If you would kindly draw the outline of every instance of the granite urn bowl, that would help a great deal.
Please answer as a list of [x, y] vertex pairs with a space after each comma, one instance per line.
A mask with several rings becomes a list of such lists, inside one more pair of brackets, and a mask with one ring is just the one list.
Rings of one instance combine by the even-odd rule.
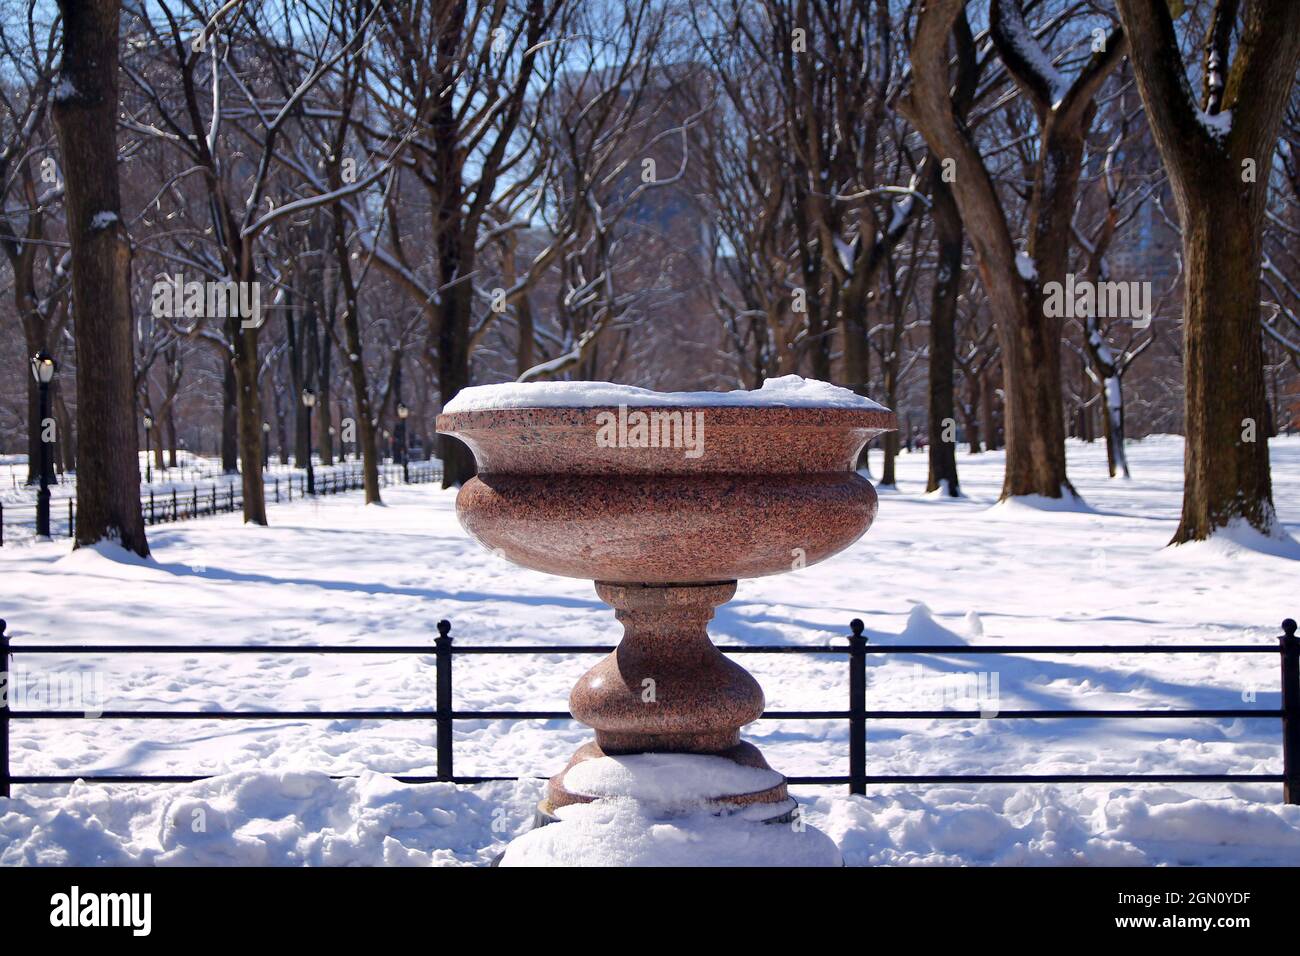
[[[595, 741], [584, 746], [550, 783], [544, 813], [593, 796], [565, 789], [564, 773], [580, 762], [606, 756], [664, 752], [723, 756], [745, 766], [769, 769], [756, 747], [740, 741], [740, 728], [759, 717], [765, 705], [762, 690], [749, 673], [717, 651], [705, 630], [715, 608], [733, 598], [738, 580], [782, 573], [816, 563], [848, 547], [868, 529], [878, 509], [875, 489], [855, 471], [859, 453], [868, 440], [894, 427], [894, 414], [846, 390], [789, 376], [753, 393], [662, 393], [605, 385], [605, 405], [594, 405], [589, 382], [535, 385], [537, 406], [529, 408], [527, 387], [504, 386], [496, 408], [488, 386], [449, 407], [437, 420], [437, 430], [462, 440], [476, 456], [479, 473], [460, 490], [456, 507], [462, 525], [481, 544], [524, 568], [595, 581], [599, 597], [614, 608], [625, 632], [616, 650], [584, 675], [570, 694], [573, 716], [595, 729]], [[783, 778], [773, 772], [774, 784], [757, 792], [713, 794], [719, 804], [789, 804]]]

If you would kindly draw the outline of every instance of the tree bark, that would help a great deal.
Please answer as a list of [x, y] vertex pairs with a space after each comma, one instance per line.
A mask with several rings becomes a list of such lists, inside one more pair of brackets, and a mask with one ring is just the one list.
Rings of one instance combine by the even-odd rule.
[[[1206, 44], [1206, 63], [1215, 55], [1224, 80], [1221, 97], [1205, 83], [1205, 110], [1212, 115], [1231, 112], [1231, 122], [1212, 132], [1197, 113], [1171, 14], [1165, 0], [1118, 0], [1119, 12], [1132, 43], [1134, 72], [1152, 132], [1168, 172], [1183, 229], [1184, 283], [1185, 481], [1181, 520], [1171, 544], [1207, 539], [1219, 529], [1241, 521], [1265, 534], [1276, 533], [1266, 432], [1266, 399], [1259, 312], [1262, 241], [1270, 169], [1280, 127], [1300, 61], [1300, 5], [1290, 0], [1257, 0], [1245, 12], [1236, 56], [1229, 69], [1227, 58], [1237, 5], [1216, 6]], [[1243, 173], [1252, 163], [1258, 173], [1252, 178]]]
[[53, 109], [65, 181], [67, 228], [71, 246], [73, 299], [77, 357], [78, 459], [76, 547], [110, 540], [144, 557], [149, 552], [141, 508], [137, 435], [135, 426], [130, 247], [123, 222], [117, 170], [118, 50], [120, 7], [118, 0], [59, 0], [63, 21], [63, 51], [60, 82]]
[[308, 344], [314, 357], [316, 402], [314, 418], [316, 434], [313, 438], [316, 451], [322, 466], [333, 466], [333, 439], [330, 433], [333, 418], [332, 409], [332, 351], [329, 332], [321, 329], [321, 324], [326, 321], [325, 309], [329, 308], [323, 285], [323, 270], [315, 268], [312, 272], [312, 281], [321, 291], [320, 299], [311, 308], [312, 319], [307, 326]]
[[375, 414], [372, 407], [364, 361], [359, 319], [359, 299], [350, 264], [345, 225], [342, 215], [337, 211], [333, 218], [333, 242], [345, 299], [344, 328], [348, 352], [347, 360], [356, 411], [357, 440], [361, 451], [365, 500], [367, 504], [381, 502], [377, 452], [375, 438]]
[[996, 401], [997, 397], [994, 385], [995, 378], [994, 369], [990, 367], [981, 377], [981, 404], [982, 426], [981, 430], [985, 448], [989, 451], [995, 451], [1003, 447], [1003, 436], [999, 437], [999, 432], [996, 411]]
[[223, 474], [232, 475], [238, 473], [238, 415], [236, 406], [238, 389], [233, 361], [227, 356], [223, 362], [222, 392], [223, 400], [220, 455]]
[[262, 464], [263, 435], [262, 430], [261, 399], [258, 374], [258, 327], [239, 328], [235, 337], [235, 374], [238, 391], [237, 411], [244, 521], [262, 525], [267, 525]]
[[911, 93], [899, 105], [923, 136], [932, 152], [955, 165], [952, 192], [973, 247], [991, 310], [997, 316], [1004, 380], [1004, 430], [1007, 453], [1002, 498], [1032, 494], [1056, 499], [1074, 491], [1066, 475], [1065, 430], [1060, 371], [1061, 323], [1044, 314], [1042, 284], [1063, 278], [1068, 265], [1070, 225], [1080, 171], [1084, 134], [1095, 110], [1094, 99], [1105, 79], [1121, 60], [1125, 49], [1123, 34], [1112, 34], [1065, 90], [1056, 90], [1026, 43], [1036, 43], [1024, 23], [1020, 0], [994, 0], [990, 7], [990, 30], [1001, 59], [1038, 114], [1040, 141], [1029, 214], [1028, 255], [1035, 268], [1026, 268], [1011, 234], [998, 192], [950, 93], [948, 38], [965, 7], [965, 0], [926, 0], [919, 14], [911, 54], [913, 81]]
[[[928, 463], [927, 493], [943, 488], [950, 497], [960, 497], [956, 459], [954, 380], [956, 343], [955, 325], [962, 273], [964, 237], [959, 213], [950, 191], [940, 177], [935, 176], [932, 185], [932, 211], [937, 241], [937, 270], [931, 296], [928, 384], [929, 388]], [[954, 423], [950, 430], [947, 422]]]

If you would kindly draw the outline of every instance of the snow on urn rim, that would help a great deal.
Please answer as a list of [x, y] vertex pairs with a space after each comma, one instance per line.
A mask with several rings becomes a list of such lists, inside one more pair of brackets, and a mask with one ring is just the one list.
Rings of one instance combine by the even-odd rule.
[[748, 408], [837, 408], [889, 412], [887, 408], [846, 388], [796, 375], [766, 379], [760, 389], [750, 390], [675, 392], [660, 392], [638, 387], [605, 382], [559, 382], [509, 383], [468, 387], [461, 390], [443, 410], [443, 414], [504, 409], [642, 407], [703, 408], [741, 407]]
[[[854, 471], [860, 449], [871, 439], [897, 426], [893, 413], [846, 389], [787, 376], [796, 381], [784, 389], [769, 389], [771, 401], [741, 404], [746, 397], [760, 396], [763, 391], [720, 393], [658, 393], [601, 383], [541, 383], [597, 387], [562, 391], [599, 402], [559, 404], [559, 393], [546, 388], [539, 394], [556, 404], [505, 404], [490, 408], [486, 400], [467, 401], [458, 409], [459, 396], [437, 420], [437, 431], [457, 437], [474, 451], [480, 474], [655, 475], [684, 474], [806, 474]], [[639, 393], [640, 404], [602, 404], [626, 392]], [[738, 398], [713, 405], [704, 400], [713, 395]], [[816, 392], [832, 399], [815, 405], [809, 397]], [[518, 394], [507, 393], [508, 403], [518, 399]], [[514, 386], [483, 386], [487, 389], [508, 389]]]

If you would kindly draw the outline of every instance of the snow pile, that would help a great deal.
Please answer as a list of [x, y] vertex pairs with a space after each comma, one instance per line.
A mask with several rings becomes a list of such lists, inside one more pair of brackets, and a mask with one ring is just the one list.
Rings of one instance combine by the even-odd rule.
[[501, 860], [501, 866], [840, 866], [843, 861], [834, 841], [798, 817], [792, 822], [767, 824], [750, 821], [744, 814], [716, 815], [703, 811], [666, 815], [634, 800], [614, 799], [561, 807], [557, 812], [560, 821], [531, 831], [510, 844]]
[[658, 392], [638, 387], [602, 382], [554, 382], [510, 383], [469, 387], [460, 391], [444, 409], [446, 413], [509, 408], [645, 406], [717, 407], [730, 406], [757, 407], [828, 407], [873, 410], [886, 410], [882, 406], [848, 389], [794, 375], [766, 379], [760, 389], [722, 392]]
[[163, 787], [72, 785], [62, 797], [41, 799], [22, 795], [0, 803], [0, 864], [100, 866], [105, 865], [274, 866], [297, 865], [451, 865], [489, 862], [502, 842], [528, 826], [537, 785], [497, 783], [469, 789], [448, 784], [403, 785], [386, 776], [367, 772], [354, 779], [334, 780], [321, 773], [232, 773], [185, 786]]
[[559, 823], [529, 830], [542, 782], [484, 784], [466, 788], [446, 784], [404, 785], [376, 773], [339, 781], [316, 773], [233, 773], [179, 786], [95, 785], [20, 788], [16, 797], [0, 803], [0, 865], [486, 865], [510, 845], [504, 864], [704, 865], [808, 865], [836, 863], [841, 852], [848, 865], [1300, 865], [1300, 807], [1278, 804], [1276, 787], [1242, 786], [1207, 795], [1204, 788], [1085, 786], [882, 786], [863, 798], [827, 788], [802, 788], [800, 814], [790, 823], [757, 824], [747, 812], [719, 817], [704, 811], [667, 814], [624, 799], [561, 808]]
[[742, 766], [723, 757], [680, 753], [662, 753], [598, 758], [581, 762], [565, 772], [564, 785], [570, 792], [600, 798], [591, 803], [562, 807], [555, 813], [559, 820], [512, 842], [501, 862], [507, 866], [840, 866], [843, 862], [833, 841], [807, 824], [799, 813], [784, 822], [767, 822], [797, 809], [794, 801], [752, 804], [736, 808], [720, 808], [717, 797], [756, 793], [780, 784], [783, 777], [770, 769]]
[[1179, 556], [1206, 556], [1212, 561], [1221, 559], [1236, 560], [1252, 552], [1285, 559], [1300, 560], [1300, 542], [1287, 533], [1281, 524], [1277, 522], [1271, 535], [1263, 534], [1242, 519], [1235, 519], [1208, 540], [1182, 544], [1173, 549], [1173, 553]]
[[907, 624], [903, 632], [894, 643], [905, 644], [947, 646], [964, 646], [968, 643], [958, 634], [944, 627], [936, 621], [930, 608], [924, 602], [917, 602], [908, 614]]
[[659, 753], [599, 758], [583, 761], [567, 771], [564, 777], [564, 786], [570, 793], [594, 797], [621, 796], [661, 806], [677, 807], [704, 803], [719, 797], [755, 793], [778, 785], [783, 778], [773, 770], [743, 766], [723, 757], [678, 753]]
[[[1091, 865], [1100, 866], [1207, 865], [1300, 865], [1300, 806], [1260, 805], [1248, 794], [1210, 799], [1162, 786], [1136, 788], [985, 785], [981, 787], [939, 786], [909, 790], [897, 786], [867, 797], [819, 796], [807, 808], [808, 816], [838, 842], [848, 865]], [[1266, 788], [1235, 788], [1261, 794]]]
[[1047, 512], [1083, 514], [1091, 514], [1096, 512], [1085, 499], [1071, 491], [1068, 487], [1062, 486], [1060, 497], [1052, 498], [1036, 494], [1011, 496], [1000, 501], [994, 505], [994, 509], [1013, 513], [1028, 510]]

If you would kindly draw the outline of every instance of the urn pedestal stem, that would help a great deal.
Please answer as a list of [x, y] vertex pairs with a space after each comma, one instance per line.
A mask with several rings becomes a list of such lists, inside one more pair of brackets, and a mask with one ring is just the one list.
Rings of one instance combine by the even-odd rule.
[[653, 751], [719, 753], [738, 744], [740, 727], [761, 716], [765, 697], [752, 675], [717, 651], [706, 630], [715, 608], [735, 596], [735, 581], [715, 584], [657, 586], [598, 582], [595, 589], [602, 600], [614, 607], [625, 632], [616, 650], [583, 675], [569, 696], [574, 717], [595, 729], [597, 743], [607, 755]]
[[[614, 607], [625, 633], [616, 650], [584, 674], [570, 694], [570, 708], [575, 718], [596, 730], [596, 740], [579, 749], [563, 772], [552, 778], [544, 811], [589, 799], [566, 788], [563, 781], [569, 769], [586, 760], [641, 753], [689, 753], [722, 757], [749, 768], [770, 769], [757, 748], [740, 740], [740, 728], [761, 716], [765, 697], [755, 678], [716, 649], [706, 630], [715, 608], [734, 597], [736, 581], [682, 585], [652, 585], [597, 582], [596, 589], [602, 600]], [[783, 782], [758, 792], [714, 794], [719, 804], [779, 803], [788, 797]]]

